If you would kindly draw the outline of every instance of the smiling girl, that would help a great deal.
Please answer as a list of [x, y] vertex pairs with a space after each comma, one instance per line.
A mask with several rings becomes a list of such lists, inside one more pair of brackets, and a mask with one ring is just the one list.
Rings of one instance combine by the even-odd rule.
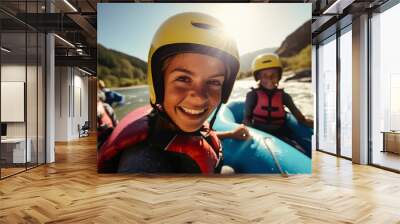
[[[148, 79], [150, 94], [151, 111], [142, 109], [132, 112], [124, 118], [100, 150], [98, 156], [98, 172], [146, 172], [169, 173], [219, 173], [223, 164], [223, 152], [220, 142], [220, 138], [228, 138], [247, 139], [249, 135], [248, 130], [243, 126], [229, 132], [217, 133], [211, 129], [218, 110], [222, 103], [226, 103], [232, 90], [239, 67], [237, 48], [234, 40], [225, 33], [221, 23], [213, 17], [200, 13], [182, 13], [167, 19], [159, 28], [152, 41], [148, 61]], [[209, 125], [207, 119], [213, 114]]]

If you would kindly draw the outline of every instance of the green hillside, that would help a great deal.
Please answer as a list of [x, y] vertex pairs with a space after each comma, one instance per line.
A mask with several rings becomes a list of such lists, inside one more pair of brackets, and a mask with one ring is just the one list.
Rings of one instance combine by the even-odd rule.
[[107, 87], [122, 87], [135, 85], [146, 84], [147, 82], [147, 63], [138, 58], [107, 48], [99, 44], [98, 47], [98, 69], [97, 67], [98, 78], [104, 80]]
[[281, 58], [283, 66], [284, 66], [286, 70], [291, 70], [295, 72], [299, 71], [300, 70], [311, 69], [311, 52], [312, 48], [310, 43], [307, 46], [302, 49], [296, 54], [290, 57], [283, 57]]

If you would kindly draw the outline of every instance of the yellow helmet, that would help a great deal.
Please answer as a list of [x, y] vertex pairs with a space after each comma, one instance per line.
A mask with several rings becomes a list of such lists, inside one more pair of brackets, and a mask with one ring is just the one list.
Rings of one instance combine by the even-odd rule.
[[179, 53], [200, 53], [218, 57], [224, 62], [227, 72], [223, 86], [221, 99], [223, 103], [226, 103], [232, 90], [239, 68], [239, 58], [236, 44], [234, 40], [224, 31], [222, 23], [213, 17], [202, 13], [189, 12], [175, 15], [166, 20], [158, 29], [153, 38], [148, 57], [148, 80], [150, 99], [152, 105], [162, 103], [164, 95], [163, 75], [161, 72], [162, 63], [166, 58]]
[[278, 55], [273, 53], [268, 53], [257, 56], [253, 61], [252, 64], [252, 73], [256, 81], [260, 80], [259, 79], [256, 75], [258, 71], [260, 71], [264, 69], [275, 68], [279, 68], [280, 70], [280, 77], [281, 79], [282, 71], [282, 65]]

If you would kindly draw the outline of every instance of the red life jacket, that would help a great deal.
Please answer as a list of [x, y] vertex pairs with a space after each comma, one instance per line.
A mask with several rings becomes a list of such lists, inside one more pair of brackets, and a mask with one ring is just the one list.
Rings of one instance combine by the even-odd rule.
[[284, 109], [283, 97], [284, 91], [281, 89], [277, 89], [272, 95], [268, 95], [265, 91], [261, 89], [256, 89], [257, 97], [257, 102], [252, 114], [253, 121], [258, 123], [269, 124], [273, 124], [284, 125], [286, 118], [286, 112]]
[[[100, 149], [98, 153], [98, 162], [97, 164], [99, 172], [115, 172], [119, 161], [115, 161], [115, 158], [124, 150], [139, 143], [147, 140], [149, 132], [149, 119], [148, 115], [152, 109], [149, 105], [138, 109], [128, 114], [117, 126], [109, 138]], [[176, 135], [169, 143], [164, 150], [176, 153], [181, 153], [186, 155], [196, 162], [202, 173], [208, 174], [213, 173], [215, 168], [217, 167], [222, 156], [222, 150], [220, 142], [214, 131], [209, 131], [208, 142], [203, 136], [180, 135]]]

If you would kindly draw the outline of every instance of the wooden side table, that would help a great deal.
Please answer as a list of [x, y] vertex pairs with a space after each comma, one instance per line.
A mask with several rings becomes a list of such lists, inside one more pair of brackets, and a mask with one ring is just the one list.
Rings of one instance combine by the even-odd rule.
[[400, 154], [400, 131], [384, 131], [380, 132], [383, 133], [383, 148], [382, 152], [390, 152], [398, 154]]

